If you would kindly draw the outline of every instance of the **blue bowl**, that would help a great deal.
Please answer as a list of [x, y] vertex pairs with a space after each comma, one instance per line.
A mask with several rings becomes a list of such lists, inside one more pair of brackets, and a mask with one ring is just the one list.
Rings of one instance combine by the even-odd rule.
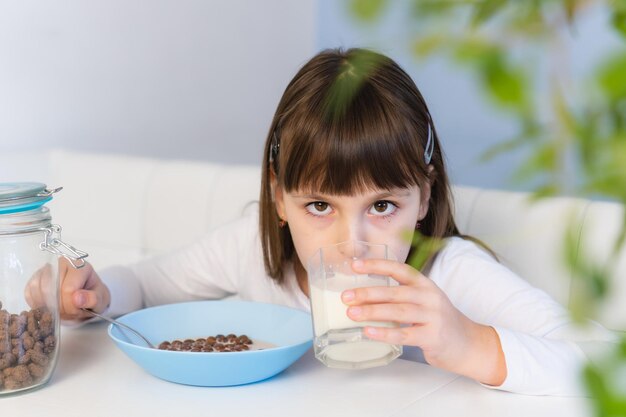
[[246, 335], [252, 339], [270, 343], [277, 347], [239, 352], [190, 352], [170, 351], [148, 348], [141, 340], [128, 331], [114, 325], [109, 325], [108, 334], [122, 351], [145, 370], [156, 377], [176, 383], [199, 386], [228, 386], [246, 384], [266, 379], [280, 373], [303, 355], [312, 346], [312, 334], [311, 315], [306, 312], [278, 305], [239, 301], [198, 301], [151, 307], [122, 316], [118, 320], [142, 333], [155, 347], [164, 341], [191, 339], [226, 334]]

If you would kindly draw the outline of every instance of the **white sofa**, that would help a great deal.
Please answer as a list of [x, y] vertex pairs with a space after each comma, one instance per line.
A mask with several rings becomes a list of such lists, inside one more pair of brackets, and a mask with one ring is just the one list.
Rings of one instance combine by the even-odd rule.
[[[63, 151], [54, 151], [38, 156], [35, 162], [49, 186], [63, 186], [64, 190], [50, 203], [54, 222], [64, 227], [63, 240], [90, 253], [89, 260], [97, 269], [114, 264], [133, 262], [160, 252], [167, 251], [191, 241], [213, 227], [238, 217], [246, 207], [258, 199], [260, 180], [260, 168], [253, 166], [240, 166]], [[607, 259], [624, 217], [624, 207], [614, 203], [567, 198], [553, 198], [531, 202], [527, 193], [498, 191], [458, 186], [453, 189], [457, 223], [462, 233], [472, 235], [486, 242], [498, 255], [501, 261], [536, 286], [542, 288], [564, 305], [569, 305], [574, 282], [564, 263], [563, 244], [566, 228], [572, 224], [577, 232], [579, 249], [599, 260]], [[616, 331], [626, 331], [626, 251], [622, 251], [614, 276], [610, 295], [598, 313], [597, 320]], [[21, 167], [28, 168], [28, 159], [18, 160]], [[29, 176], [23, 180], [37, 180]]]

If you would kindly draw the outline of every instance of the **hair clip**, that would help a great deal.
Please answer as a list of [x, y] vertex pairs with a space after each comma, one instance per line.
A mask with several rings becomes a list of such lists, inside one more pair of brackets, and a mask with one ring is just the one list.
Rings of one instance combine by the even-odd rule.
[[424, 153], [424, 160], [427, 166], [428, 165], [429, 165], [431, 161], [434, 150], [434, 141], [433, 134], [430, 122], [429, 120], [428, 125], [428, 137]]
[[276, 136], [276, 131], [273, 132], [273, 137], [272, 142], [270, 146], [269, 161], [271, 163], [273, 163], [277, 157], [280, 146], [277, 135]]

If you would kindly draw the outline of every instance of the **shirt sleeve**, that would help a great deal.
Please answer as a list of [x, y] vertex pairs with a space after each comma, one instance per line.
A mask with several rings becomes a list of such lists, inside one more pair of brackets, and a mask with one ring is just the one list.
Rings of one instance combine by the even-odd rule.
[[248, 214], [237, 221], [219, 227], [209, 232], [202, 238], [194, 243], [169, 253], [154, 257], [129, 266], [118, 266], [105, 269], [100, 273], [100, 277], [111, 292], [111, 303], [105, 314], [115, 317], [144, 307], [186, 301], [213, 299], [220, 299], [238, 292], [242, 265], [250, 264], [247, 259], [251, 254], [258, 236], [258, 215]]
[[538, 395], [582, 396], [581, 371], [587, 357], [579, 342], [597, 342], [609, 344], [615, 340], [615, 335], [596, 323], [590, 322], [584, 330], [573, 323], [567, 310], [543, 291], [532, 286], [496, 260], [474, 243], [454, 237], [435, 260], [429, 277], [443, 290], [458, 309], [475, 322], [493, 327], [499, 336], [507, 367], [507, 377], [502, 385], [487, 387], [525, 394]]

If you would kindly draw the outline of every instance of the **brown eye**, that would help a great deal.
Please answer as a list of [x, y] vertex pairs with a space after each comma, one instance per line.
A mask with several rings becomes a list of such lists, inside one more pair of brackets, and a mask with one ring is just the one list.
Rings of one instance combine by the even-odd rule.
[[385, 201], [379, 201], [374, 204], [374, 208], [377, 212], [381, 213], [385, 213], [388, 207], [388, 203]]
[[374, 203], [371, 207], [369, 213], [377, 216], [386, 217], [390, 216], [394, 214], [398, 207], [394, 203], [385, 200], [381, 200]]
[[328, 207], [328, 203], [320, 202], [316, 202], [313, 204], [315, 209], [320, 212], [324, 212]]
[[312, 215], [321, 217], [330, 214], [332, 210], [329, 204], [325, 202], [321, 201], [317, 201], [311, 203], [306, 206], [306, 210]]

